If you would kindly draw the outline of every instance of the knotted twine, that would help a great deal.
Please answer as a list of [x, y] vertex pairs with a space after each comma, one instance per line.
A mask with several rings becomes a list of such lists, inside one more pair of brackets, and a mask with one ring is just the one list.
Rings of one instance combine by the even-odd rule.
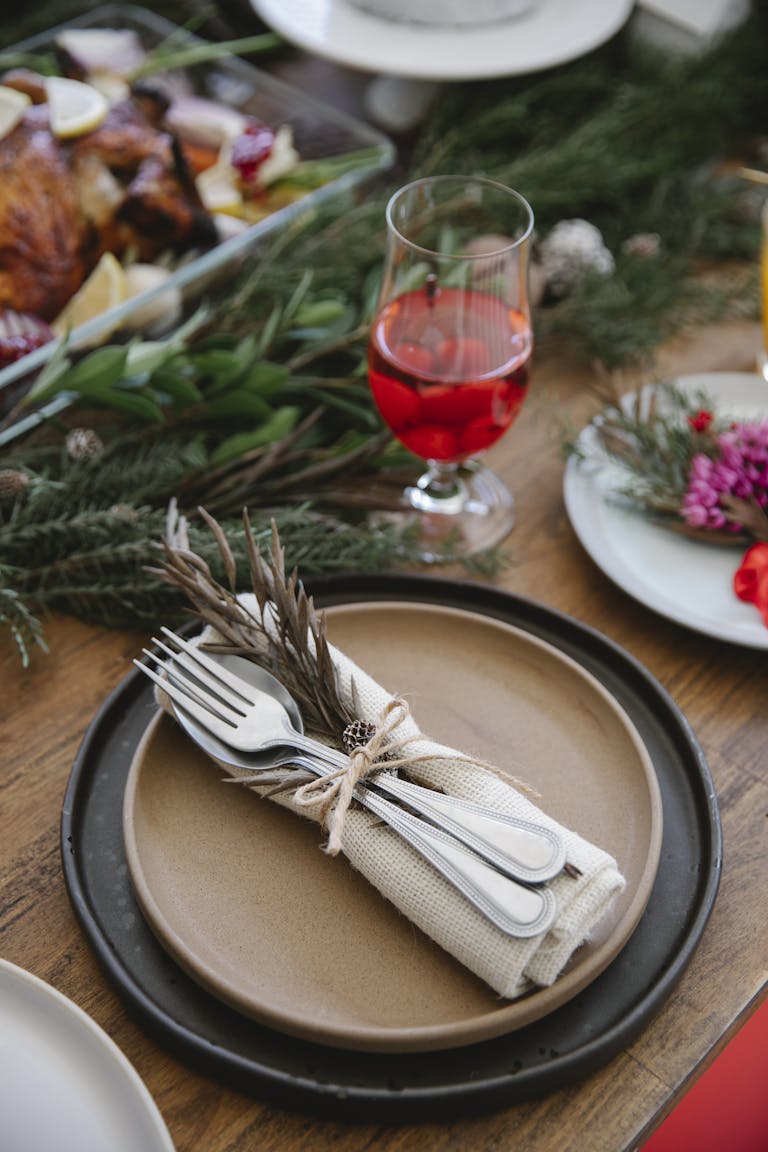
[[301, 785], [293, 792], [293, 801], [298, 808], [314, 807], [319, 799], [319, 816], [329, 836], [324, 850], [330, 855], [337, 855], [341, 849], [343, 829], [346, 815], [354, 796], [355, 787], [374, 772], [406, 766], [412, 762], [413, 757], [392, 757], [407, 742], [405, 737], [390, 741], [390, 737], [410, 711], [407, 704], [401, 697], [393, 697], [375, 725], [373, 734], [365, 744], [358, 744], [349, 755], [348, 763], [325, 776], [317, 778]]
[[[416, 739], [427, 739], [420, 731], [392, 740], [391, 735], [410, 715], [409, 704], [400, 696], [395, 696], [387, 703], [374, 727], [373, 733], [367, 741], [356, 745], [350, 753], [348, 763], [325, 776], [314, 779], [297, 787], [291, 796], [297, 808], [314, 808], [329, 836], [324, 851], [335, 856], [341, 851], [344, 823], [357, 785], [367, 778], [384, 770], [406, 769], [416, 763], [435, 758], [430, 754], [397, 756], [396, 753]], [[452, 759], [487, 769], [513, 785], [531, 794], [533, 790], [504, 770], [456, 752]]]

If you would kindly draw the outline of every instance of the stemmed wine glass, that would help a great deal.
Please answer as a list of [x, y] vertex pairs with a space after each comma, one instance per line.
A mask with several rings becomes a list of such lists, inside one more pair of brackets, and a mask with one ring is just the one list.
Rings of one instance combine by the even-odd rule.
[[430, 561], [474, 553], [500, 542], [514, 524], [513, 498], [499, 477], [477, 459], [507, 431], [519, 412], [527, 391], [532, 337], [527, 279], [529, 247], [533, 226], [532, 209], [520, 194], [492, 180], [471, 176], [436, 176], [413, 181], [392, 195], [386, 210], [387, 246], [380, 297], [369, 343], [368, 372], [371, 390], [381, 416], [404, 446], [427, 462], [427, 471], [403, 494], [403, 505], [419, 523], [423, 559]]

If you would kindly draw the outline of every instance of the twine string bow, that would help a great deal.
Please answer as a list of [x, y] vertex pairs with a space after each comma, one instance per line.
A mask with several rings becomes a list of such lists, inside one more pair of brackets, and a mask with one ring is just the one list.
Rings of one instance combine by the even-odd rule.
[[392, 740], [392, 734], [409, 714], [409, 706], [402, 697], [394, 697], [388, 703], [381, 715], [369, 740], [353, 749], [346, 765], [325, 776], [314, 779], [298, 787], [292, 796], [296, 807], [314, 807], [319, 801], [321, 818], [327, 829], [329, 839], [324, 850], [332, 856], [340, 852], [345, 818], [353, 798], [355, 787], [363, 780], [377, 771], [407, 766], [424, 757], [404, 756], [399, 757], [395, 754], [405, 745], [420, 737], [419, 732]]

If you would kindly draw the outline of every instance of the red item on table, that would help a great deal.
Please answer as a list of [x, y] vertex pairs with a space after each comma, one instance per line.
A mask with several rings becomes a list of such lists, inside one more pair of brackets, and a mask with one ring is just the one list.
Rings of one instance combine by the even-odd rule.
[[750, 547], [745, 554], [741, 564], [734, 576], [734, 590], [738, 598], [747, 602], [754, 603], [762, 615], [764, 622], [768, 628], [768, 543], [761, 542]]

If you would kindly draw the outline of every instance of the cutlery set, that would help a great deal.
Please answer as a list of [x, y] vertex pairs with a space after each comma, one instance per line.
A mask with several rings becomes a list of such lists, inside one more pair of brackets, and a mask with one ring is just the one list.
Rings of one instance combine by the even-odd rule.
[[[566, 853], [561, 837], [548, 828], [405, 780], [386, 768], [386, 760], [382, 769], [356, 783], [354, 798], [404, 839], [482, 914], [505, 934], [524, 939], [545, 932], [556, 918], [556, 902], [546, 883], [563, 871]], [[349, 756], [305, 735], [299, 706], [283, 684], [268, 671], [237, 655], [218, 660], [164, 627], [164, 640], [152, 638], [159, 651], [142, 650], [151, 664], [133, 661], [170, 698], [176, 718], [192, 740], [217, 762], [240, 770], [239, 782], [259, 784], [261, 778], [285, 765], [325, 778], [350, 765]]]

